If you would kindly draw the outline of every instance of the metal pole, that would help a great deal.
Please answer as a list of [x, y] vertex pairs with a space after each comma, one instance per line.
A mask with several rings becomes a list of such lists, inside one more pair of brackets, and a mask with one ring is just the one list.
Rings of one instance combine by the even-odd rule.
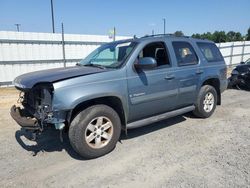
[[19, 31], [19, 26], [22, 24], [15, 24], [17, 28], [18, 33]]
[[164, 32], [163, 32], [165, 35], [166, 31], [166, 20], [167, 19], [163, 18], [163, 28]]
[[116, 35], [116, 28], [114, 26], [113, 35], [113, 41], [115, 41]]
[[66, 63], [65, 54], [65, 48], [64, 35], [64, 28], [63, 23], [61, 23], [62, 31], [62, 47], [63, 59], [63, 63], [64, 67], [66, 67]]
[[231, 47], [230, 58], [230, 67], [232, 67], [233, 54], [234, 46], [234, 42], [233, 42]]
[[152, 35], [154, 35], [154, 28], [152, 31]]
[[54, 22], [54, 17], [53, 4], [53, 0], [51, 0], [51, 9], [52, 23], [52, 29], [53, 33], [55, 33]]
[[[115, 41], [116, 35], [116, 28], [114, 26], [113, 31], [113, 41]], [[113, 55], [113, 59], [115, 62], [116, 58], [116, 54], [114, 50]]]
[[244, 42], [242, 47], [242, 51], [241, 62], [245, 61], [244, 60], [245, 46], [245, 39], [244, 37]]

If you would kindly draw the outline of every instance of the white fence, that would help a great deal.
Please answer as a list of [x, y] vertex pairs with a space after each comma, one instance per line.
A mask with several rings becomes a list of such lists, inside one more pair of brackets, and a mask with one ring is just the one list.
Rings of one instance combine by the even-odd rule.
[[[11, 84], [12, 80], [18, 75], [33, 71], [51, 68], [63, 67], [62, 34], [42, 33], [18, 32], [0, 31], [0, 85], [6, 85]], [[66, 65], [69, 66], [74, 65], [87, 55], [92, 51], [102, 44], [108, 42], [113, 41], [108, 36], [94, 35], [86, 35], [68, 34], [64, 34], [64, 40]], [[116, 36], [116, 40], [125, 39], [131, 37]]]
[[[42, 33], [18, 32], [0, 31], [0, 86], [10, 84], [15, 77], [21, 74], [33, 71], [58, 67], [63, 67], [62, 34]], [[65, 56], [67, 67], [76, 64], [79, 60], [83, 58], [100, 45], [104, 43], [112, 41], [108, 36], [94, 35], [88, 35], [64, 34]], [[250, 41], [246, 41], [244, 42], [234, 42], [217, 44], [221, 51], [226, 61], [227, 65], [234, 65], [246, 60], [246, 59], [250, 58]], [[129, 38], [131, 37], [127, 37], [117, 36], [117, 40]]]
[[232, 66], [234, 66], [238, 64], [243, 61], [245, 61], [250, 58], [250, 41], [238, 41], [236, 42], [218, 43], [217, 45], [219, 48], [225, 60], [227, 65]]

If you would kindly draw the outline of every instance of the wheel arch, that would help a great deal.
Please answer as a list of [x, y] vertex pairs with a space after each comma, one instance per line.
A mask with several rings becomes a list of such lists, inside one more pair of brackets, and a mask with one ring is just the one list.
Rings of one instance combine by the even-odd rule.
[[101, 104], [106, 105], [112, 108], [116, 111], [120, 118], [122, 127], [124, 130], [126, 127], [127, 118], [126, 113], [125, 106], [124, 106], [122, 101], [121, 98], [120, 98], [116, 96], [102, 96], [104, 97], [99, 97], [90, 99], [79, 103], [73, 108], [69, 114], [68, 118], [68, 122], [71, 122], [72, 120], [78, 113], [87, 108], [94, 105]]
[[213, 78], [208, 78], [203, 81], [201, 87], [205, 85], [209, 85], [214, 87], [217, 93], [217, 105], [221, 105], [221, 95], [220, 86], [220, 82], [219, 78], [215, 77], [211, 77]]

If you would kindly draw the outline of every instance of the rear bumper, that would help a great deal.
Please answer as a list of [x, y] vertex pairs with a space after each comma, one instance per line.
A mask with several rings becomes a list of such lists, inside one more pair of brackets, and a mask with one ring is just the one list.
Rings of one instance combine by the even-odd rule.
[[11, 107], [10, 113], [12, 117], [19, 125], [25, 129], [32, 130], [39, 130], [40, 128], [40, 127], [38, 123], [37, 119], [33, 118], [29, 116], [28, 117], [28, 112], [24, 109], [19, 108], [21, 107], [16, 107], [15, 105]]

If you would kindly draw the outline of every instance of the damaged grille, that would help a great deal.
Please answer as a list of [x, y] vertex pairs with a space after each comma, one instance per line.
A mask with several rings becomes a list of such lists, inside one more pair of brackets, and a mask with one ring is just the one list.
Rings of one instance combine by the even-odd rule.
[[19, 100], [27, 111], [36, 118], [40, 120], [44, 120], [47, 117], [48, 113], [52, 111], [52, 106], [51, 108], [52, 103], [53, 91], [53, 86], [48, 84], [44, 85], [37, 85], [32, 88], [24, 93], [21, 92]]

